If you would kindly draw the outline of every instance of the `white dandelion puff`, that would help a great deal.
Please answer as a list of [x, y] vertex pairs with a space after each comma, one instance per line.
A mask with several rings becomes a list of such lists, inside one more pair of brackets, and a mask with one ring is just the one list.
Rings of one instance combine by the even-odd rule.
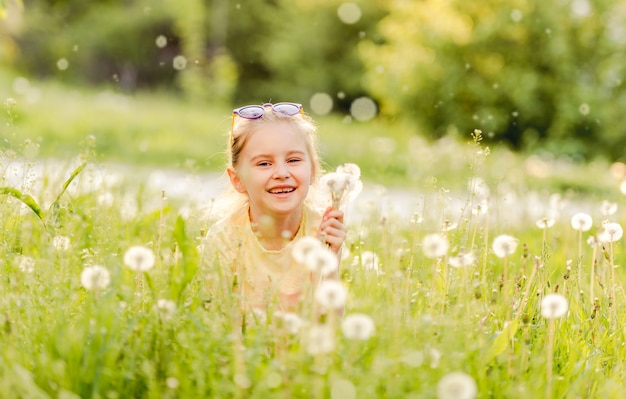
[[154, 254], [151, 249], [144, 246], [131, 246], [125, 253], [123, 259], [125, 265], [130, 269], [134, 271], [140, 272], [144, 272], [149, 270], [154, 267], [155, 262], [155, 258]]
[[377, 254], [371, 251], [365, 251], [361, 253], [360, 258], [361, 264], [364, 270], [368, 271], [379, 272], [379, 258]]
[[304, 259], [304, 263], [309, 269], [315, 273], [325, 277], [329, 276], [338, 271], [339, 261], [336, 254], [327, 248], [323, 247], [319, 247], [314, 250], [309, 252]]
[[603, 215], [605, 216], [609, 216], [615, 214], [617, 210], [617, 203], [613, 203], [607, 200], [603, 200], [600, 206], [600, 210]]
[[174, 301], [166, 299], [158, 299], [156, 307], [159, 313], [159, 315], [163, 321], [169, 321], [173, 319], [176, 313], [177, 309], [176, 304]]
[[449, 242], [447, 238], [439, 234], [433, 233], [435, 234], [429, 234], [424, 237], [422, 243], [422, 250], [425, 257], [433, 259], [440, 258], [446, 255], [449, 249]]
[[70, 237], [60, 235], [58, 236], [53, 237], [52, 242], [52, 246], [58, 251], [67, 251], [70, 247]]
[[336, 209], [342, 208], [348, 202], [355, 198], [362, 190], [363, 186], [360, 177], [360, 168], [355, 164], [345, 164], [338, 167], [336, 171], [328, 173], [322, 176], [320, 180], [320, 185], [322, 192], [329, 193], [331, 198], [333, 208]]
[[437, 399], [474, 399], [477, 395], [478, 392], [477, 385], [474, 379], [466, 373], [457, 371], [446, 375], [437, 383]]
[[461, 251], [455, 256], [453, 256], [448, 259], [448, 263], [453, 267], [458, 268], [462, 268], [472, 266], [475, 262], [475, 258], [474, 254], [470, 251]]
[[347, 298], [347, 290], [343, 284], [336, 280], [327, 280], [320, 283], [315, 292], [315, 300], [320, 306], [326, 309], [338, 309], [344, 306]]
[[541, 229], [546, 229], [552, 227], [555, 223], [555, 218], [545, 217], [536, 221], [536, 226]]
[[93, 266], [89, 266], [84, 268], [80, 276], [81, 284], [86, 290], [102, 290], [108, 287], [110, 283], [110, 273], [105, 267], [98, 265]]
[[612, 222], [604, 222], [603, 225], [603, 230], [598, 236], [599, 241], [608, 243], [609, 242], [614, 242], [618, 241], [622, 238], [623, 234], [623, 230], [620, 224]]
[[492, 245], [492, 249], [497, 257], [503, 258], [513, 254], [517, 250], [518, 240], [510, 235], [503, 234], [496, 237], [495, 238]]
[[311, 355], [327, 354], [331, 352], [335, 349], [335, 336], [333, 328], [326, 324], [322, 325], [314, 325], [308, 330], [304, 337], [306, 351]]
[[585, 213], [580, 212], [573, 215], [571, 219], [571, 224], [574, 229], [578, 231], [586, 231], [590, 230], [593, 224], [593, 221], [591, 216]]
[[341, 322], [341, 329], [344, 336], [349, 339], [356, 340], [367, 340], [375, 333], [375, 324], [370, 316], [363, 314], [355, 313], [347, 315]]
[[36, 260], [31, 257], [22, 255], [18, 255], [20, 256], [16, 257], [18, 266], [21, 271], [25, 273], [33, 273], [35, 269], [35, 261]]
[[567, 313], [568, 309], [568, 301], [563, 295], [555, 293], [551, 293], [543, 297], [541, 304], [541, 314], [544, 318], [549, 319], [554, 319], [563, 317]]
[[291, 252], [292, 257], [297, 263], [301, 264], [305, 264], [305, 260], [307, 255], [313, 251], [323, 248], [323, 245], [321, 241], [311, 236], [306, 236], [294, 241]]
[[288, 313], [276, 312], [274, 315], [276, 319], [278, 319], [281, 323], [281, 325], [287, 333], [294, 335], [299, 332], [304, 323], [302, 319], [298, 315], [294, 313]]

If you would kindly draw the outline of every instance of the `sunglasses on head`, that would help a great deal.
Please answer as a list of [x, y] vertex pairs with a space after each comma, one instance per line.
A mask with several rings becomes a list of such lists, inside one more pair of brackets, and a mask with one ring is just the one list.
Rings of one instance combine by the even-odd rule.
[[281, 102], [275, 104], [267, 103], [260, 105], [250, 105], [237, 108], [233, 110], [233, 123], [235, 115], [245, 119], [260, 119], [265, 113], [265, 107], [271, 107], [274, 112], [289, 116], [293, 116], [299, 113], [304, 113], [302, 104], [286, 102]]

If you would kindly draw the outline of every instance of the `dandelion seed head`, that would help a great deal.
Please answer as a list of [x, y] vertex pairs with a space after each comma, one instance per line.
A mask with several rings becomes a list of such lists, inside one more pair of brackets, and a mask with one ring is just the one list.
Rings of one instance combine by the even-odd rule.
[[546, 217], [539, 219], [536, 223], [536, 225], [538, 228], [545, 229], [552, 227], [555, 223], [555, 219], [547, 217]]
[[306, 350], [308, 354], [313, 355], [327, 354], [332, 352], [335, 348], [335, 336], [334, 331], [329, 325], [323, 324], [325, 325], [314, 325], [308, 330], [304, 336]]
[[586, 231], [590, 230], [593, 224], [593, 221], [591, 216], [585, 213], [580, 212], [573, 215], [571, 220], [571, 224], [574, 229], [578, 231]]
[[510, 235], [503, 234], [496, 237], [495, 238], [492, 245], [492, 249], [497, 257], [503, 258], [513, 254], [517, 250], [518, 240]]
[[105, 267], [98, 265], [94, 265], [92, 266], [88, 266], [83, 269], [80, 276], [81, 284], [86, 290], [102, 290], [108, 287], [110, 283], [110, 275], [109, 271]]
[[364, 270], [369, 271], [379, 272], [379, 258], [377, 254], [371, 251], [363, 251], [360, 256], [361, 264]]
[[125, 265], [130, 269], [134, 271], [140, 272], [144, 272], [149, 270], [154, 267], [155, 262], [155, 258], [154, 254], [151, 249], [144, 246], [131, 246], [125, 253], [123, 259]]
[[358, 179], [359, 178], [361, 177], [361, 173], [360, 169], [358, 165], [353, 163], [346, 163], [337, 167], [337, 171], [338, 173], [351, 175]]
[[164, 321], [168, 321], [172, 320], [176, 313], [177, 308], [176, 303], [171, 300], [165, 299], [158, 299], [156, 307], [162, 320]]
[[302, 319], [298, 315], [294, 313], [289, 313], [277, 312], [274, 316], [280, 321], [282, 326], [286, 332], [293, 335], [297, 334], [300, 330], [304, 323]]
[[617, 203], [613, 203], [607, 200], [603, 200], [600, 206], [600, 210], [603, 216], [610, 216], [616, 213], [617, 209]]
[[62, 236], [61, 235], [53, 237], [52, 242], [52, 246], [58, 251], [66, 251], [69, 249], [70, 245], [70, 238], [66, 236]]
[[304, 259], [304, 264], [313, 272], [325, 277], [329, 276], [338, 271], [339, 261], [336, 255], [326, 247], [321, 246], [308, 252]]
[[465, 373], [461, 372], [453, 372], [443, 377], [437, 384], [437, 399], [474, 399], [477, 395], [478, 391], [476, 382], [472, 377]]
[[29, 274], [34, 272], [35, 268], [35, 261], [36, 260], [31, 257], [23, 255], [18, 255], [16, 258], [18, 266], [18, 267], [22, 272], [27, 273]]
[[617, 242], [622, 238], [623, 234], [623, 230], [620, 224], [612, 222], [604, 222], [603, 225], [603, 231], [597, 235], [600, 242]]
[[342, 321], [341, 328], [344, 336], [349, 339], [356, 340], [367, 340], [375, 333], [375, 326], [373, 320], [368, 315], [356, 313], [347, 315]]
[[321, 241], [311, 236], [306, 236], [297, 240], [293, 243], [292, 250], [291, 254], [293, 259], [300, 264], [304, 264], [306, 257], [310, 252], [314, 251], [323, 247]]
[[475, 257], [472, 251], [460, 251], [457, 255], [449, 258], [448, 263], [453, 267], [458, 268], [462, 268], [472, 266], [475, 262]]
[[541, 314], [544, 318], [551, 319], [561, 318], [567, 313], [568, 309], [568, 301], [563, 295], [555, 293], [551, 293], [543, 297], [541, 304]]
[[433, 233], [435, 234], [429, 234], [424, 237], [422, 243], [422, 250], [424, 254], [427, 258], [433, 259], [440, 258], [446, 255], [449, 249], [449, 243], [448, 239], [440, 234]]
[[620, 192], [624, 195], [626, 195], [626, 180], [625, 180], [621, 182], [620, 187]]
[[344, 306], [347, 298], [347, 291], [344, 285], [340, 282], [336, 280], [326, 280], [320, 283], [315, 292], [315, 299], [319, 305], [326, 309], [338, 309]]

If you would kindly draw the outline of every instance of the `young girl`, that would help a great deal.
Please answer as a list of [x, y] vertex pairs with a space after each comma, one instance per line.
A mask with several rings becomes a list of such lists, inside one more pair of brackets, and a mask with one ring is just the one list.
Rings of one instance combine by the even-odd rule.
[[217, 268], [227, 286], [222, 287], [238, 296], [244, 310], [257, 309], [283, 311], [293, 311], [297, 308], [305, 288], [311, 279], [309, 269], [293, 260], [291, 252], [294, 241], [304, 236], [314, 236], [325, 242], [330, 250], [338, 256], [346, 235], [346, 229], [343, 223], [343, 212], [329, 207], [323, 212], [317, 211], [312, 202], [312, 187], [320, 177], [321, 171], [316, 142], [316, 128], [311, 118], [305, 114], [301, 105], [293, 103], [279, 103], [240, 107], [233, 111], [233, 123], [228, 145], [229, 162], [226, 171], [231, 184], [231, 192], [228, 196], [230, 208], [225, 216], [210, 228], [204, 246], [204, 257], [208, 267]]

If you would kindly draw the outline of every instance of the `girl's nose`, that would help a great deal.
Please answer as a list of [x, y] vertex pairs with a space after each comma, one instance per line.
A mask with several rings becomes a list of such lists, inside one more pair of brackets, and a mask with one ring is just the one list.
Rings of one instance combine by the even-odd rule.
[[287, 165], [284, 163], [278, 163], [274, 172], [274, 178], [280, 179], [284, 179], [288, 178], [290, 174]]

